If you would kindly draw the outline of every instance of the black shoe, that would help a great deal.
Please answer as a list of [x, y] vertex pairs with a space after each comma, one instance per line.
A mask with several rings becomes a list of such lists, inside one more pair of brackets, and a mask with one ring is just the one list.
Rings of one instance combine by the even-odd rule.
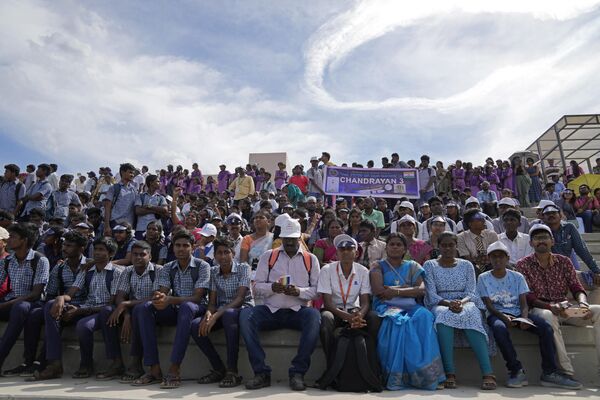
[[21, 374], [28, 370], [32, 368], [32, 366], [29, 366], [25, 364], [22, 364], [12, 369], [2, 371], [2, 376], [5, 377], [10, 377], [21, 376]]
[[35, 372], [37, 371], [41, 371], [42, 369], [40, 363], [36, 361], [32, 364], [26, 367], [24, 371], [18, 376], [23, 377], [33, 377]]
[[245, 384], [246, 389], [251, 390], [253, 390], [268, 387], [271, 385], [271, 381], [270, 376], [269, 374], [264, 373], [262, 374], [257, 374], [250, 380]]
[[302, 391], [306, 390], [306, 386], [304, 381], [304, 377], [300, 374], [293, 374], [289, 379], [289, 385], [292, 390], [297, 391]]

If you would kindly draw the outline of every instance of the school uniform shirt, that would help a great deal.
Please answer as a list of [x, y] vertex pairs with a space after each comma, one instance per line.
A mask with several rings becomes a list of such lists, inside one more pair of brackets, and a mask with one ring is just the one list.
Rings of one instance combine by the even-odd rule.
[[[20, 264], [15, 255], [9, 255], [7, 258], [0, 261], [0, 282], [4, 282], [8, 275], [10, 279], [10, 291], [5, 295], [4, 300], [9, 300], [30, 294], [33, 286], [40, 284], [47, 285], [49, 277], [49, 260], [45, 257], [40, 257], [36, 268], [35, 275], [30, 263], [34, 259], [35, 252], [31, 248], [22, 263]], [[6, 263], [8, 259], [8, 265], [5, 269]]]
[[[146, 192], [136, 195], [134, 206], [152, 206], [165, 207], [167, 206], [167, 202], [164, 196], [157, 192], [150, 194]], [[160, 221], [160, 218], [156, 218], [155, 213], [148, 213], [150, 214], [140, 215], [137, 218], [137, 222], [135, 230], [145, 232], [148, 224], [152, 222]]]
[[512, 315], [517, 317], [521, 315], [519, 295], [529, 293], [529, 288], [525, 279], [521, 273], [507, 269], [506, 274], [503, 278], [497, 278], [492, 275], [492, 271], [485, 272], [480, 275], [477, 282], [477, 289], [480, 297], [489, 297], [495, 309], [503, 313]]
[[[138, 274], [133, 265], [126, 267], [121, 274], [121, 278], [116, 289], [128, 295], [131, 300], [138, 300], [147, 299], [151, 297], [154, 292], [159, 290], [159, 274], [163, 267], [152, 263], [149, 263], [142, 274]], [[151, 271], [154, 271], [154, 281], [152, 281]]]
[[43, 197], [38, 201], [28, 200], [25, 206], [24, 212], [27, 216], [31, 210], [35, 208], [40, 208], [45, 211], [48, 199], [52, 192], [52, 188], [48, 181], [44, 180], [35, 182], [27, 191], [27, 195], [31, 196], [37, 193], [41, 193]]
[[[82, 269], [82, 265], [86, 264], [87, 258], [82, 255], [79, 261], [79, 265], [75, 273], [71, 269], [67, 264], [66, 261], [56, 265], [50, 272], [48, 283], [45, 289], [47, 299], [52, 299], [60, 295], [65, 293], [74, 283], [78, 275]], [[85, 300], [87, 294], [84, 290], [80, 290], [72, 299], [70, 303], [74, 305], [81, 305]], [[60, 294], [61, 285], [61, 281], [64, 292]]]
[[[121, 270], [111, 263], [108, 263], [101, 272], [98, 272], [95, 264], [89, 271], [94, 271], [87, 293], [85, 301], [81, 304], [80, 308], [89, 308], [107, 305], [110, 303], [111, 296], [116, 294], [118, 284]], [[85, 277], [88, 271], [82, 271], [77, 276], [73, 286], [81, 290], [85, 290]], [[106, 276], [110, 270], [114, 271], [113, 274], [110, 291], [109, 290], [106, 283]]]
[[509, 239], [505, 233], [498, 234], [498, 240], [505, 244], [509, 251], [510, 255], [510, 263], [516, 264], [517, 261], [526, 256], [533, 253], [534, 251], [530, 244], [530, 239], [528, 234], [517, 232], [517, 235], [514, 240]]
[[26, 188], [24, 184], [21, 184], [17, 194], [17, 186], [19, 182], [16, 178], [13, 182], [4, 181], [0, 186], [0, 210], [8, 212], [12, 214], [16, 207], [17, 201], [21, 199], [25, 196]]
[[[175, 260], [168, 263], [161, 269], [159, 276], [159, 286], [173, 290], [173, 296], [180, 297], [191, 297], [196, 289], [205, 288], [203, 289], [210, 290], [210, 265], [201, 259], [191, 257], [189, 263], [184, 271], [180, 268], [179, 262]], [[198, 267], [198, 280], [194, 283], [190, 270]], [[170, 277], [170, 270], [176, 269], [172, 288]], [[201, 304], [207, 304], [206, 296], [201, 300]]]
[[247, 263], [243, 263], [233, 262], [231, 272], [226, 276], [222, 274], [220, 266], [212, 266], [210, 272], [210, 291], [217, 293], [217, 307], [219, 308], [230, 303], [236, 298], [238, 289], [242, 287], [248, 288], [242, 307], [255, 306], [250, 289], [251, 282], [250, 278], [251, 268]]
[[[317, 295], [317, 289], [320, 269], [317, 257], [313, 254], [309, 254], [311, 261], [311, 269], [309, 274], [304, 264], [303, 250], [300, 249], [290, 258], [281, 246], [279, 249], [272, 250], [267, 251], [260, 257], [256, 272], [255, 281], [255, 290], [258, 296], [264, 297], [264, 303], [273, 314], [280, 309], [290, 309], [297, 311], [304, 306], [308, 306], [308, 302], [314, 299]], [[298, 288], [300, 292], [299, 296], [289, 296], [282, 293], [274, 293], [272, 290], [272, 283], [278, 281], [282, 276], [290, 275], [290, 283]], [[271, 270], [269, 270], [268, 264], [272, 251], [279, 250], [279, 255]]]
[[51, 195], [49, 199], [48, 206], [53, 208], [52, 217], [58, 217], [66, 219], [69, 213], [69, 204], [75, 204], [81, 206], [81, 202], [77, 194], [70, 190], [61, 191], [56, 189]]
[[[124, 220], [133, 226], [134, 220], [134, 207], [137, 194], [137, 190], [133, 184], [130, 182], [125, 185], [122, 183], [111, 185], [106, 192], [104, 199], [110, 201], [112, 205], [110, 221], [116, 221]], [[117, 197], [116, 190], [121, 190]], [[114, 202], [115, 196], [116, 198], [116, 202]]]
[[[369, 270], [359, 263], [353, 262], [351, 271], [348, 278], [345, 277], [340, 263], [336, 261], [326, 265], [320, 270], [317, 292], [324, 294], [331, 294], [333, 302], [337, 308], [346, 311], [360, 307], [360, 295], [367, 294], [371, 294], [371, 290], [369, 276]], [[343, 300], [347, 295], [346, 302]]]

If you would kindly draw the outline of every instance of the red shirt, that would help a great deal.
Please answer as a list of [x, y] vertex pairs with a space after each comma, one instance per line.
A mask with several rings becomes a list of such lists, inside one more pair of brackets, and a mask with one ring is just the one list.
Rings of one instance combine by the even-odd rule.
[[305, 194], [307, 193], [309, 183], [309, 179], [306, 176], [302, 175], [293, 175], [293, 176], [289, 178], [289, 183], [296, 184], [294, 185], [298, 186], [302, 193]]
[[525, 276], [530, 291], [527, 295], [528, 304], [532, 304], [537, 299], [547, 302], [561, 302], [567, 300], [567, 295], [570, 290], [574, 297], [581, 292], [586, 292], [577, 278], [574, 266], [569, 258], [558, 254], [552, 254], [550, 264], [547, 268], [543, 268], [540, 264], [534, 253], [519, 260], [516, 265], [516, 270]]
[[[583, 208], [587, 201], [588, 202], [588, 204], [585, 210], [592, 210], [600, 208], [600, 204], [596, 198], [590, 196], [590, 197], [586, 196], [586, 197], [581, 196], [576, 199], [575, 204], [575, 208], [578, 209]], [[589, 203], [588, 201], [588, 197], [589, 199]]]

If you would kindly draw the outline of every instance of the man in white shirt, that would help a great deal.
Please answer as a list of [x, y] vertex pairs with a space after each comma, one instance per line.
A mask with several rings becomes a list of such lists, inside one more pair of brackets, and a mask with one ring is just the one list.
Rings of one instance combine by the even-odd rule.
[[271, 368], [265, 364], [265, 353], [260, 344], [259, 333], [266, 328], [273, 329], [272, 327], [293, 329], [301, 331], [298, 353], [292, 361], [292, 365], [289, 371], [289, 385], [292, 390], [305, 390], [304, 376], [310, 366], [310, 358], [317, 344], [320, 324], [320, 314], [317, 309], [309, 307], [309, 302], [317, 297], [317, 289], [319, 274], [319, 263], [317, 257], [301, 249], [299, 241], [301, 234], [301, 228], [298, 220], [288, 219], [281, 230], [282, 246], [266, 252], [260, 257], [255, 278], [255, 293], [264, 298], [264, 304], [242, 309], [240, 316], [240, 330], [246, 346], [250, 362], [255, 376], [246, 383], [246, 388], [251, 390], [270, 386], [270, 378]]
[[369, 312], [369, 296], [371, 292], [369, 276], [369, 270], [361, 264], [354, 262], [358, 245], [356, 241], [349, 235], [343, 234], [338, 236], [332, 241], [337, 250], [337, 259], [339, 260], [326, 265], [321, 269], [319, 276], [318, 293], [322, 294], [324, 299], [324, 306], [321, 316], [320, 338], [327, 362], [330, 362], [332, 351], [335, 347], [334, 330], [339, 327], [348, 327], [352, 329], [368, 329], [371, 338], [376, 338], [380, 324], [376, 314]]
[[56, 164], [49, 164], [52, 172], [51, 173], [48, 177], [47, 180], [48, 182], [51, 186], [54, 191], [59, 189], [59, 178], [57, 174], [58, 165]]
[[503, 225], [506, 232], [499, 234], [498, 239], [501, 242], [506, 246], [509, 252], [509, 262], [515, 265], [517, 261], [526, 256], [534, 252], [530, 244], [530, 239], [528, 234], [525, 234], [518, 231], [521, 221], [519, 212], [513, 209], [509, 209], [502, 214]]
[[307, 169], [306, 175], [309, 180], [308, 195], [313, 196], [317, 199], [323, 199], [324, 192], [323, 189], [323, 170], [318, 168], [319, 161], [318, 157], [314, 156], [310, 159], [311, 164], [311, 168]]

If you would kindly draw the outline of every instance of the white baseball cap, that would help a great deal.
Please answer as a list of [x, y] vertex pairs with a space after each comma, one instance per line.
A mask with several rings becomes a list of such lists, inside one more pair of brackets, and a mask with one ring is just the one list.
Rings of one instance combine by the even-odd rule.
[[300, 224], [297, 220], [293, 219], [288, 219], [281, 228], [280, 238], [299, 238], [301, 235], [301, 228]]
[[333, 241], [334, 246], [337, 248], [358, 248], [358, 245], [356, 240], [350, 236], [346, 234], [343, 234], [336, 236]]
[[402, 201], [399, 206], [399, 208], [407, 208], [412, 210], [413, 212], [414, 210], [414, 205], [409, 201]]
[[499, 206], [504, 205], [512, 207], [516, 207], [516, 203], [515, 203], [514, 199], [513, 199], [509, 197], [505, 197], [501, 199], [500, 199], [497, 204]]
[[5, 228], [1, 227], [0, 228], [0, 240], [5, 240], [9, 238], [9, 233]]
[[205, 237], [216, 236], [217, 234], [217, 228], [212, 224], [208, 223], [206, 224], [205, 224], [200, 232], [199, 231], [200, 235], [201, 235]]
[[503, 251], [510, 258], [510, 254], [508, 249], [505, 244], [504, 244], [500, 241], [496, 241], [488, 246], [487, 251], [487, 255], [490, 255], [492, 252], [497, 251]]
[[530, 237], [534, 232], [538, 231], [543, 230], [547, 232], [552, 236], [553, 236], [552, 229], [551, 231], [550, 227], [544, 224], [538, 224], [535, 224], [530, 228], [529, 233]]
[[480, 204], [480, 202], [476, 197], [472, 196], [465, 201], [465, 205], [469, 204], [474, 203]]
[[280, 226], [278, 227], [282, 228], [284, 224], [287, 220], [289, 220], [293, 218], [287, 213], [282, 213], [282, 214], [276, 217], [274, 222], [275, 226]]
[[405, 215], [399, 219], [397, 224], [399, 226], [405, 222], [409, 222], [416, 226], [416, 222], [414, 218], [411, 215], [407, 214]]
[[542, 209], [546, 207], [547, 206], [551, 205], [556, 207], [556, 205], [553, 201], [549, 200], [541, 200], [538, 204], [537, 206], [531, 208], [538, 209]]

